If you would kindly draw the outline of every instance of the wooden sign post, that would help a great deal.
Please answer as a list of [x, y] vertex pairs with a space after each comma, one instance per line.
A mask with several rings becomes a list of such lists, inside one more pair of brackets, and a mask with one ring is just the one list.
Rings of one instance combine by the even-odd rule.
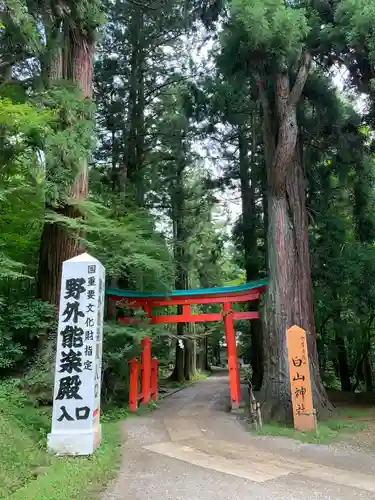
[[316, 426], [315, 417], [313, 406], [312, 391], [309, 364], [307, 343], [306, 338], [306, 331], [296, 325], [287, 330], [287, 341], [289, 368], [291, 387], [291, 394], [293, 409], [294, 429], [303, 431], [314, 430]]

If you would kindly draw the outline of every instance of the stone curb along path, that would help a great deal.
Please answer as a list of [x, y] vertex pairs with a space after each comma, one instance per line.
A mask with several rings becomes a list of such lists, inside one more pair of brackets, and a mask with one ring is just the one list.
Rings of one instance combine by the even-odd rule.
[[163, 401], [159, 409], [145, 417], [128, 420], [125, 424], [129, 437], [124, 449], [123, 461], [119, 477], [104, 496], [102, 500], [115, 500], [122, 498], [151, 500], [159, 498], [181, 500], [212, 499], [211, 486], [216, 490], [216, 499], [304, 499], [342, 498], [352, 500], [354, 496], [361, 499], [375, 499], [375, 458], [364, 454], [351, 456], [349, 452], [341, 452], [327, 447], [307, 446], [298, 446], [291, 440], [258, 437], [247, 432], [234, 416], [224, 412], [228, 395], [228, 384], [225, 376], [213, 375], [207, 379], [178, 390]]

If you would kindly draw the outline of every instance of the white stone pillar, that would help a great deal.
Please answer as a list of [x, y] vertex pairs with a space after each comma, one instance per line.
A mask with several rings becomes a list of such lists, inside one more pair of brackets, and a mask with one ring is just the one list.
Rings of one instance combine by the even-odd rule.
[[52, 429], [48, 437], [48, 448], [50, 452], [61, 455], [91, 455], [101, 443], [100, 408], [101, 380], [101, 370], [105, 284], [105, 270], [100, 262], [86, 253], [63, 262], [59, 316], [52, 423]]

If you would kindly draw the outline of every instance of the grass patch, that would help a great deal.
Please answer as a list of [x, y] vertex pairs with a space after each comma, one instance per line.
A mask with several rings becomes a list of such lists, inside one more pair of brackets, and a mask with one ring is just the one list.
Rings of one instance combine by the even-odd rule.
[[374, 416], [374, 409], [366, 409], [344, 408], [340, 408], [340, 407], [336, 409], [337, 416], [341, 418], [341, 417], [351, 419], [361, 419], [365, 420], [372, 419]]
[[46, 439], [51, 423], [51, 408], [41, 409], [35, 408], [23, 393], [19, 391], [14, 383], [0, 383], [0, 430], [1, 434], [0, 449], [0, 498], [5, 498], [9, 500], [23, 500], [30, 499], [45, 500], [76, 499], [85, 500], [98, 498], [99, 494], [110, 479], [115, 475], [120, 457], [120, 446], [121, 442], [120, 429], [117, 420], [124, 417], [122, 412], [116, 415], [115, 411], [103, 417], [103, 441], [99, 449], [90, 457], [55, 457], [48, 454], [46, 448]]
[[[270, 436], [279, 436], [286, 437], [309, 443], [324, 444], [338, 440], [344, 435], [353, 434], [361, 431], [368, 427], [366, 423], [350, 419], [350, 417], [347, 419], [333, 418], [326, 421], [319, 422], [318, 424], [319, 436], [316, 435], [315, 431], [304, 432], [295, 430], [293, 427], [274, 423], [268, 424], [264, 424], [262, 429], [257, 432], [261, 435]], [[348, 411], [348, 415], [353, 413]]]
[[115, 474], [119, 456], [119, 427], [117, 423], [108, 423], [103, 425], [104, 440], [99, 448], [92, 457], [79, 457], [75, 458], [69, 457], [51, 458], [49, 465], [37, 479], [29, 483], [9, 496], [9, 500], [28, 500], [32, 498], [40, 500], [60, 500], [73, 499], [88, 500], [98, 497], [106, 484]]
[[159, 408], [159, 407], [158, 403], [152, 400], [147, 404], [139, 404], [137, 408], [136, 412], [129, 411], [128, 416], [129, 417], [143, 416], [149, 413], [154, 410]]
[[211, 376], [212, 372], [210, 371], [202, 371], [198, 370], [195, 376], [193, 376], [190, 382], [198, 381], [200, 380], [204, 380]]

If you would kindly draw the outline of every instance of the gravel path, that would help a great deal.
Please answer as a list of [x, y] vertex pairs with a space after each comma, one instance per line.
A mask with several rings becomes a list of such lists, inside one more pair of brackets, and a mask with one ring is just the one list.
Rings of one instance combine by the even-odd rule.
[[303, 444], [289, 439], [257, 436], [247, 432], [234, 416], [225, 411], [229, 401], [228, 379], [225, 374], [217, 374], [209, 378], [174, 394], [161, 402], [160, 409], [144, 417], [128, 419], [123, 424], [126, 435], [120, 472], [116, 480], [103, 495], [102, 500], [213, 500], [262, 500], [269, 500], [358, 499], [371, 500], [375, 499], [375, 457], [350, 448]]

